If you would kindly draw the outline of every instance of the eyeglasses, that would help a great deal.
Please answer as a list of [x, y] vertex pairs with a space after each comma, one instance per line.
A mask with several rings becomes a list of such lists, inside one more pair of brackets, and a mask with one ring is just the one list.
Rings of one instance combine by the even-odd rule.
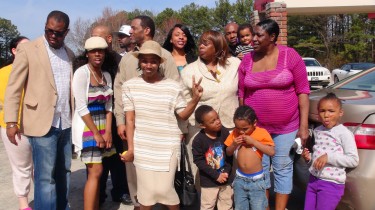
[[67, 30], [61, 31], [56, 31], [51, 29], [45, 28], [45, 33], [49, 36], [55, 35], [57, 37], [63, 37], [65, 34]]

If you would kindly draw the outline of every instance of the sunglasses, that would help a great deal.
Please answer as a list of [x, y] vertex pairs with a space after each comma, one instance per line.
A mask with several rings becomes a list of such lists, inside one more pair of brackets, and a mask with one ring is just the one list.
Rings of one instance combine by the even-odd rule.
[[45, 28], [45, 33], [49, 36], [55, 35], [57, 37], [63, 37], [65, 34], [67, 30], [61, 31], [56, 31], [51, 29]]

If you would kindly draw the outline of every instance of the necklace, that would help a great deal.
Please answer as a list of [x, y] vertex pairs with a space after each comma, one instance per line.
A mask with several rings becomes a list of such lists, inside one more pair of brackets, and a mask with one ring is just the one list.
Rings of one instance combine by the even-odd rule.
[[221, 74], [221, 72], [217, 69], [216, 68], [210, 69], [206, 64], [207, 69], [212, 75], [214, 77], [217, 83], [218, 82], [219, 84], [220, 80], [217, 76]]
[[102, 72], [101, 74], [101, 82], [99, 82], [96, 76], [95, 75], [95, 74], [91, 69], [89, 65], [87, 65], [89, 70], [92, 74], [93, 75], [96, 82], [100, 85], [104, 85], [104, 77]]

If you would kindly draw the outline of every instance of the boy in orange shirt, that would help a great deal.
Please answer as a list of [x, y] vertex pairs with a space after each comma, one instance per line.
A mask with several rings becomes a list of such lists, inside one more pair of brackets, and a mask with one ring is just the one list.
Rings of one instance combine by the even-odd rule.
[[274, 143], [269, 133], [264, 129], [256, 126], [257, 118], [253, 109], [248, 106], [241, 106], [235, 111], [234, 118], [235, 128], [231, 134], [229, 135], [224, 143], [227, 147], [226, 152], [228, 156], [236, 155], [238, 166], [236, 173], [236, 177], [233, 183], [235, 209], [241, 210], [245, 210], [249, 209], [249, 203], [252, 210], [263, 210], [267, 208], [268, 204], [265, 187], [264, 172], [263, 174], [262, 159], [263, 153], [272, 156], [275, 154]]

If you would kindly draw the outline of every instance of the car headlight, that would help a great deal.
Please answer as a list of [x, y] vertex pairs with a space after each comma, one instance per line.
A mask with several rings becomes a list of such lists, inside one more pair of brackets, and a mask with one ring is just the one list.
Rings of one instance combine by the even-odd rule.
[[324, 71], [324, 75], [327, 76], [331, 74], [329, 70], [325, 70], [327, 71]]

